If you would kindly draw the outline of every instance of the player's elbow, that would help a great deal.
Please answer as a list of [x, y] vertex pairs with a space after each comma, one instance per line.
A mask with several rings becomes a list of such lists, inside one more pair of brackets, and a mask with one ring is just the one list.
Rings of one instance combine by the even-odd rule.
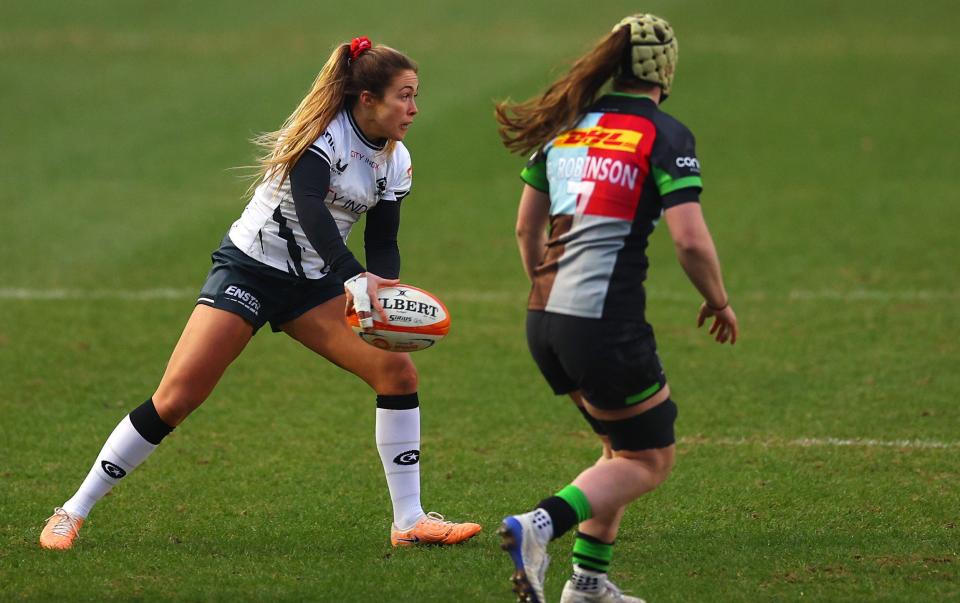
[[692, 230], [678, 232], [673, 234], [673, 241], [675, 249], [678, 255], [694, 255], [698, 254], [707, 248], [707, 242], [696, 232]]
[[539, 230], [526, 222], [518, 221], [515, 228], [515, 235], [518, 241], [528, 241], [538, 236], [539, 236]]

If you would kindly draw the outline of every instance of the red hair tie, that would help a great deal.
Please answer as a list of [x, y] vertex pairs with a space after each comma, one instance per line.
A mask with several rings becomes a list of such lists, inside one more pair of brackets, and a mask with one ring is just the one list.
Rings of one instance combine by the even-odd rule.
[[364, 52], [372, 47], [371, 41], [365, 36], [360, 36], [352, 40], [350, 44], [350, 51], [351, 61], [355, 60]]

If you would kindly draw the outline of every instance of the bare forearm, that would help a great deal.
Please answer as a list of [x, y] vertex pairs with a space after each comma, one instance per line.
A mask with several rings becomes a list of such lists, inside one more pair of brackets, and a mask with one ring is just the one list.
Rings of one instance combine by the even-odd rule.
[[718, 256], [712, 238], [704, 220], [699, 203], [687, 202], [671, 206], [664, 213], [675, 247], [679, 262], [691, 281], [706, 301], [700, 305], [697, 317], [698, 327], [703, 325], [708, 318], [713, 317], [710, 333], [721, 344], [728, 341], [733, 345], [737, 340], [739, 331], [736, 317], [724, 287]]
[[522, 264], [527, 277], [532, 281], [534, 270], [542, 257], [544, 248], [546, 244], [546, 231], [532, 232], [517, 231], [517, 241]]
[[715, 247], [709, 235], [693, 243], [681, 245], [676, 245], [677, 258], [690, 280], [710, 307], [720, 308], [728, 304], [728, 297], [724, 287], [720, 265]]
[[532, 281], [535, 268], [541, 260], [546, 246], [550, 203], [548, 194], [525, 184], [521, 197], [515, 231], [523, 268], [528, 278]]

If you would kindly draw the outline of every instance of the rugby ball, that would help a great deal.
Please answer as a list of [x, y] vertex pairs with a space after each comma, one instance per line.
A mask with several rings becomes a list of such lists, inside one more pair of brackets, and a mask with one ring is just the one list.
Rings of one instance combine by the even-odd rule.
[[355, 311], [351, 309], [347, 316], [348, 325], [367, 343], [383, 350], [398, 352], [410, 352], [422, 350], [433, 346], [450, 331], [450, 316], [448, 310], [438, 298], [425, 290], [412, 286], [400, 284], [395, 286], [380, 288], [377, 296], [386, 314], [382, 316], [375, 309], [373, 330], [365, 331], [360, 328], [359, 320]]

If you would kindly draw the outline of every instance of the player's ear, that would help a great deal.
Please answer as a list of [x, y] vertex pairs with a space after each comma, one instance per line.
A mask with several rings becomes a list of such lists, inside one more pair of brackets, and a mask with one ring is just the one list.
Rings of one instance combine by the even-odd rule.
[[369, 108], [373, 106], [376, 102], [378, 100], [374, 94], [367, 90], [363, 90], [359, 96], [359, 100], [362, 106]]

